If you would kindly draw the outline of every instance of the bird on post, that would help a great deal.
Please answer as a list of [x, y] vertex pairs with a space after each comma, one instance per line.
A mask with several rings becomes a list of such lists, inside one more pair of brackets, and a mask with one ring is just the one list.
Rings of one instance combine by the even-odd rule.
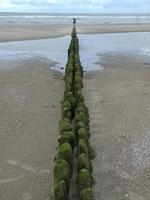
[[73, 24], [75, 27], [76, 23], [76, 18], [73, 18]]

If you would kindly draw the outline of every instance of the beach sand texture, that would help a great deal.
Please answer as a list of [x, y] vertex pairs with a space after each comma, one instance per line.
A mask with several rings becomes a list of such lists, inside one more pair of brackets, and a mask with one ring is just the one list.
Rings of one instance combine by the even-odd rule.
[[61, 116], [60, 107], [60, 101], [62, 97], [64, 88], [64, 83], [62, 79], [62, 75], [58, 72], [52, 71], [48, 68], [48, 63], [37, 60], [30, 60], [22, 62], [13, 62], [10, 64], [19, 66], [19, 68], [12, 70], [0, 72], [0, 148], [0, 200], [7, 200], [46, 200], [52, 186], [53, 168], [53, 160], [55, 156], [58, 134], [58, 124]]
[[86, 98], [86, 102], [89, 108], [90, 112], [91, 141], [90, 142], [96, 154], [96, 156], [93, 162], [93, 175], [95, 182], [94, 189], [94, 193], [97, 200], [148, 200], [150, 197], [150, 162], [149, 158], [150, 152], [150, 111], [149, 113], [150, 105], [150, 70], [138, 70], [114, 69], [112, 70], [105, 70], [100, 73], [89, 73], [85, 75], [84, 84], [84, 94]]

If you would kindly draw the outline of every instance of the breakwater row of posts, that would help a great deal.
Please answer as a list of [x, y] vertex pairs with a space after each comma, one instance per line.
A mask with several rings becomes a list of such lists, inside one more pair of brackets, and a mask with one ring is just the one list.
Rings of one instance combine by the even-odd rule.
[[90, 136], [89, 121], [89, 114], [88, 109], [85, 104], [84, 98], [82, 94], [83, 82], [83, 68], [80, 61], [79, 50], [79, 43], [76, 32], [76, 27], [73, 28], [70, 46], [68, 50], [68, 61], [66, 65], [65, 76], [64, 75], [65, 85], [65, 89], [63, 99], [61, 103], [62, 117], [59, 126], [59, 130], [60, 130], [58, 142], [59, 142], [57, 153], [55, 161], [54, 172], [54, 183], [52, 199], [56, 200], [68, 200], [72, 199], [87, 200], [93, 200], [92, 187], [92, 177], [91, 156], [89, 140]]

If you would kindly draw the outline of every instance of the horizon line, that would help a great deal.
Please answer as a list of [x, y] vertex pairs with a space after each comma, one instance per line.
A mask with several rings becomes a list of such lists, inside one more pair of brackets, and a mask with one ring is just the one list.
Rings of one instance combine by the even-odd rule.
[[136, 14], [140, 15], [145, 14], [150, 14], [150, 12], [100, 12], [102, 13], [94, 12], [96, 13], [92, 12], [37, 12], [31, 11], [33, 12], [28, 11], [30, 12], [26, 11], [25, 12], [19, 11], [21, 12], [17, 11], [0, 11], [0, 14], [5, 13], [12, 13], [27, 14], [87, 14], [98, 15], [102, 15], [100, 14], [105, 15], [118, 14], [116, 15], [123, 14], [129, 15], [132, 14]]

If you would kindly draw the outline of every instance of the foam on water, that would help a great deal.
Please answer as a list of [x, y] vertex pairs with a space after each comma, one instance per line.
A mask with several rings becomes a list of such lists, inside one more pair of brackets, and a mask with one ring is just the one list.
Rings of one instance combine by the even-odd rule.
[[146, 23], [150, 23], [150, 14], [43, 14], [37, 13], [33, 14], [29, 13], [0, 13], [0, 25], [1, 23], [10, 24], [42, 24], [65, 24], [72, 23], [72, 18], [77, 18], [79, 24], [85, 24], [89, 23], [96, 24], [119, 24]]

